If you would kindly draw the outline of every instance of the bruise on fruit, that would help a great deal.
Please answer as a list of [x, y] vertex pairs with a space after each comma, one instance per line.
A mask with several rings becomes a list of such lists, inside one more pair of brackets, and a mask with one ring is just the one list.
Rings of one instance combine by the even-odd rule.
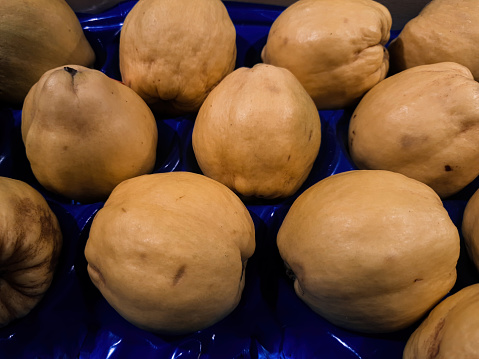
[[467, 119], [465, 120], [460, 122], [460, 130], [459, 128], [460, 133], [463, 133], [468, 131], [476, 127], [478, 124], [476, 119], [471, 120], [467, 120]]
[[184, 263], [177, 271], [174, 277], [173, 276], [173, 281], [172, 285], [175, 286], [177, 285], [180, 280], [184, 275], [185, 274], [186, 266]]
[[279, 93], [281, 92], [280, 88], [273, 84], [268, 82], [266, 85], [269, 91], [273, 93]]
[[434, 333], [429, 342], [429, 340], [428, 339], [427, 359], [433, 359], [437, 357], [439, 353], [440, 349], [440, 346], [442, 330], [445, 324], [445, 318], [441, 318], [441, 319], [438, 323], [434, 329]]
[[[39, 205], [35, 205], [31, 199], [27, 198], [23, 198], [18, 200], [13, 210], [14, 210], [16, 221], [15, 227], [17, 232], [14, 235], [16, 239], [16, 245], [15, 252], [21, 257], [21, 261], [28, 261], [32, 258], [36, 257], [38, 252], [45, 244], [45, 240], [57, 235], [57, 230], [54, 226], [52, 217], [46, 210]], [[27, 240], [27, 227], [37, 223], [40, 225], [40, 233], [37, 245], [32, 247], [24, 242]], [[51, 270], [57, 262], [55, 262], [50, 264]], [[58, 245], [56, 241], [54, 241], [54, 246]], [[20, 249], [24, 249], [28, 247], [28, 250], [17, 250]], [[53, 252], [56, 252], [55, 248]]]
[[452, 167], [449, 165], [445, 165], [445, 171], [447, 172], [452, 171]]
[[[1, 278], [8, 281], [11, 287], [19, 292], [23, 297], [37, 298], [42, 296], [46, 288], [49, 286], [51, 279], [50, 273], [53, 273], [57, 264], [61, 247], [61, 234], [60, 229], [55, 226], [55, 219], [50, 211], [40, 204], [36, 204], [29, 198], [18, 198], [12, 210], [13, 212], [14, 222], [12, 227], [13, 231], [8, 235], [13, 238], [14, 246], [12, 253], [1, 272]], [[38, 273], [39, 278], [45, 278], [41, 281], [30, 281], [19, 283], [14, 281], [13, 277], [18, 275], [23, 271], [34, 272]], [[28, 229], [32, 227], [40, 231], [37, 238], [29, 238], [29, 234]], [[24, 267], [23, 263], [31, 263], [28, 267]], [[29, 243], [34, 240], [36, 244]]]
[[352, 148], [354, 140], [354, 136], [356, 135], [355, 130], [352, 130], [351, 135], [349, 137], [349, 147]]
[[407, 134], [404, 134], [400, 139], [400, 144], [402, 148], [410, 148], [423, 143], [427, 141], [429, 136], [425, 135], [415, 136]]

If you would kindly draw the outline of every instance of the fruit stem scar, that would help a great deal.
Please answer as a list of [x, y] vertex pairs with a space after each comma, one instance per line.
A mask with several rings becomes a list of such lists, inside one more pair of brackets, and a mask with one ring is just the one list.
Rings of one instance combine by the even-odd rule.
[[77, 70], [67, 66], [65, 66], [64, 69], [66, 72], [70, 73], [70, 74], [72, 77], [76, 75], [78, 72]]

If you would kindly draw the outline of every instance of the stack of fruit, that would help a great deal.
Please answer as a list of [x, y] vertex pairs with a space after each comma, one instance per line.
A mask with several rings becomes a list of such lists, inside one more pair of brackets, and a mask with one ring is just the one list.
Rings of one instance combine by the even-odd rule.
[[[127, 332], [116, 332], [114, 338], [130, 338], [130, 330], [168, 357], [179, 357], [183, 338], [200, 340], [202, 333], [210, 333], [210, 348], [201, 346], [198, 353], [222, 358], [247, 357], [326, 357], [331, 347], [287, 334], [298, 322], [284, 315], [284, 297], [299, 318], [314, 318], [304, 326], [313, 331], [323, 330], [348, 353], [372, 358], [370, 351], [347, 343], [351, 336], [373, 344], [372, 352], [393, 358], [470, 357], [479, 352], [474, 301], [479, 294], [479, 194], [476, 179], [479, 174], [479, 64], [474, 42], [479, 34], [479, 8], [474, 0], [434, 0], [396, 36], [391, 36], [392, 17], [386, 6], [372, 0], [299, 0], [287, 8], [243, 5], [215, 0], [153, 0], [109, 1], [23, 0], [0, 2], [0, 69], [1, 135], [0, 188], [2, 224], [0, 228], [0, 320], [7, 355], [21, 355], [20, 343], [10, 340], [30, 321], [36, 329], [62, 305], [58, 303], [73, 295], [71, 280], [80, 287], [85, 327], [67, 348], [54, 342], [33, 346], [28, 355], [97, 355], [101, 346], [116, 347], [97, 334], [107, 328], [97, 308], [106, 308], [123, 321]], [[211, 348], [219, 333], [243, 345], [230, 351]], [[385, 335], [400, 345], [379, 350]], [[266, 316], [245, 318], [266, 311]]]

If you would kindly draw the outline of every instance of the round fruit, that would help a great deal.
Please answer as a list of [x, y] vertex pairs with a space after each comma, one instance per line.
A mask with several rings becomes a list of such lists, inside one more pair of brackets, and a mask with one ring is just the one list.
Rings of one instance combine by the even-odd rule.
[[0, 101], [4, 101], [10, 104], [21, 105], [30, 88], [35, 84], [46, 71], [62, 65], [75, 64], [86, 66], [93, 66], [95, 59], [95, 54], [84, 34], [80, 23], [77, 17], [65, 0], [5, 0], [0, 2]]
[[292, 4], [279, 15], [272, 25], [264, 48], [261, 55], [263, 62], [289, 69], [299, 80], [313, 99], [319, 109], [332, 109], [355, 105], [358, 99], [373, 86], [385, 78], [389, 67], [388, 53], [385, 46], [389, 39], [392, 20], [388, 9], [380, 3], [370, 0], [300, 0]]
[[127, 180], [118, 185], [93, 220], [85, 251], [90, 277], [111, 306], [128, 321], [143, 329], [158, 333], [177, 334], [192, 332], [212, 325], [230, 314], [239, 303], [245, 283], [245, 270], [247, 261], [255, 250], [255, 231], [252, 219], [247, 209], [237, 196], [225, 186], [203, 175], [186, 172], [171, 172], [146, 175]]
[[408, 340], [403, 353], [403, 359], [429, 358], [442, 359], [454, 359], [477, 358], [479, 355], [479, 307], [477, 304], [479, 301], [479, 284], [475, 284], [464, 288], [447, 298], [440, 303], [430, 312], [428, 316], [413, 333]]
[[155, 112], [173, 114], [197, 111], [208, 94], [224, 77], [234, 69], [236, 60], [236, 30], [222, 1], [218, 0], [139, 0], [126, 17], [121, 31], [119, 49], [120, 70], [123, 82], [136, 91], [150, 106]]
[[477, 190], [471, 197], [468, 201], [464, 211], [462, 225], [462, 232], [466, 249], [469, 256], [478, 270], [479, 270], [479, 190]]
[[460, 191], [479, 175], [479, 88], [479, 84], [474, 80], [470, 71], [465, 67], [456, 63], [439, 63], [414, 67], [387, 78], [370, 90], [362, 99], [351, 117], [349, 128], [349, 149], [353, 162], [361, 169], [383, 169], [401, 173], [425, 183], [434, 189], [443, 199]]
[[62, 243], [62, 233], [57, 219], [48, 204], [39, 192], [25, 182], [5, 177], [0, 177], [0, 216], [1, 220], [0, 235], [0, 328], [17, 319], [26, 316], [41, 300], [50, 287], [61, 251]]
[[296, 192], [309, 175], [320, 148], [321, 138], [321, 124], [319, 114], [311, 98], [291, 72], [285, 69], [265, 64], [258, 64], [251, 68], [239, 68], [225, 78], [209, 95], [200, 109], [193, 129], [192, 142], [195, 155], [199, 165], [204, 174], [224, 184], [244, 198], [278, 198], [290, 196]]
[[278, 232], [277, 243], [281, 257], [295, 277], [294, 288], [298, 296], [314, 311], [337, 326], [361, 332], [383, 333], [395, 331], [409, 326], [418, 320], [448, 293], [455, 283], [460, 244], [458, 230], [451, 220], [438, 195], [427, 185], [398, 173], [378, 170], [357, 170], [336, 174], [326, 178], [309, 188], [298, 197], [289, 210]]
[[77, 201], [86, 202], [105, 200], [117, 184], [128, 178], [151, 172], [155, 164], [158, 132], [155, 118], [148, 106], [133, 90], [99, 71], [78, 66], [71, 65], [53, 69], [45, 73], [29, 92], [23, 105], [21, 129], [27, 157], [36, 178], [46, 189]]
[[477, 40], [479, 36], [479, 8], [476, 0], [433, 0], [414, 18], [408, 21], [396, 39], [393, 40], [389, 46], [391, 71], [395, 73], [416, 66], [441, 62], [454, 62], [462, 64], [470, 69], [475, 79], [479, 81], [479, 52], [477, 48]]

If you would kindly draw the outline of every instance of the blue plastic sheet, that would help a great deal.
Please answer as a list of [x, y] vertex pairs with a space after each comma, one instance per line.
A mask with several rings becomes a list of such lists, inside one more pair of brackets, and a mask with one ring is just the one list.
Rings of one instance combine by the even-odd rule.
[[[276, 234], [290, 205], [299, 194], [314, 183], [332, 174], [355, 169], [347, 153], [347, 129], [351, 109], [332, 111], [320, 111], [323, 138], [319, 154], [309, 177], [301, 189], [293, 196], [281, 201], [269, 202], [265, 201], [247, 205], [255, 223], [257, 248], [246, 269], [246, 284], [240, 304], [228, 317], [207, 329], [183, 336], [162, 336], [141, 330], [128, 323], [113, 310], [90, 281], [83, 252], [92, 219], [103, 203], [83, 204], [70, 201], [45, 191], [34, 178], [26, 158], [20, 132], [21, 108], [0, 108], [0, 175], [26, 181], [42, 193], [59, 219], [64, 236], [64, 247], [54, 280], [45, 297], [31, 313], [0, 330], [0, 359], [43, 358], [98, 358], [121, 359], [127, 358], [216, 359], [299, 359], [326, 358], [400, 359], [407, 339], [416, 326], [395, 333], [379, 335], [366, 335], [338, 328], [311, 311], [295, 294], [291, 281], [287, 276], [276, 246]], [[261, 61], [260, 53], [272, 23], [284, 8], [275, 6], [224, 2], [237, 29], [237, 67], [245, 66], [250, 67]], [[97, 55], [95, 67], [115, 79], [121, 80], [118, 65], [119, 36], [124, 18], [136, 1], [126, 1], [105, 12], [95, 15], [77, 14], [86, 34]], [[181, 171], [200, 172], [190, 144], [195, 115], [157, 120], [159, 132], [158, 157], [154, 172]], [[477, 187], [477, 180], [455, 196], [443, 202], [455, 224], [460, 228], [464, 206]], [[458, 265], [458, 280], [452, 292], [478, 281], [477, 273], [463, 249]]]

